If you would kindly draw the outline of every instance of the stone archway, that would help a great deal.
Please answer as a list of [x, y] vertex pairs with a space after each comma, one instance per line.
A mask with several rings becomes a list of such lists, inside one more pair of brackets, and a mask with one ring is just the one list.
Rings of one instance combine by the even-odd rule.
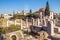
[[14, 35], [13, 34], [11, 38], [13, 39], [11, 40], [16, 40], [18, 38]]
[[10, 40], [18, 40], [18, 35], [16, 34], [11, 34], [10, 36]]
[[3, 36], [7, 39], [5, 40], [15, 40], [13, 39], [18, 40], [20, 40], [24, 38], [22, 31], [16, 31], [14, 32], [8, 33]]

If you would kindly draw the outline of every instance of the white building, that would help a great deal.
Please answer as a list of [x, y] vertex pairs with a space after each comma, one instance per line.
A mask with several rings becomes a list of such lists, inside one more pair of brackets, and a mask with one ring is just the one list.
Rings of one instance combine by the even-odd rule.
[[13, 15], [7, 14], [2, 14], [2, 17], [8, 19], [12, 17], [13, 17]]

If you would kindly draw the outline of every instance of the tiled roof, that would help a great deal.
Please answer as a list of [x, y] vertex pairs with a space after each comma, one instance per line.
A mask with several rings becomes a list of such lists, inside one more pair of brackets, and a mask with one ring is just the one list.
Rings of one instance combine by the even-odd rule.
[[39, 11], [40, 12], [45, 12], [45, 9], [44, 8], [40, 8]]

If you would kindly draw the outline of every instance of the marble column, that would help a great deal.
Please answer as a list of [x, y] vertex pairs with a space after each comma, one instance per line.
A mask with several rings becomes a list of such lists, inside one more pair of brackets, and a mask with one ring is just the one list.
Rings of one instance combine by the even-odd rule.
[[32, 24], [34, 27], [34, 18], [32, 18]]
[[20, 19], [21, 24], [20, 22], [21, 29], [23, 29], [22, 23], [22, 19]]
[[54, 25], [53, 21], [49, 21], [51, 22], [51, 34], [53, 37], [54, 33]]
[[9, 22], [7, 19], [7, 26], [6, 24], [7, 28], [9, 26], [8, 22]]
[[47, 26], [47, 22], [45, 21], [47, 21], [44, 16], [44, 26], [48, 27]]
[[40, 26], [40, 22], [39, 17], [37, 21], [37, 26]]
[[28, 18], [26, 18], [26, 28], [28, 28]]
[[16, 19], [14, 22], [14, 25], [16, 25]]

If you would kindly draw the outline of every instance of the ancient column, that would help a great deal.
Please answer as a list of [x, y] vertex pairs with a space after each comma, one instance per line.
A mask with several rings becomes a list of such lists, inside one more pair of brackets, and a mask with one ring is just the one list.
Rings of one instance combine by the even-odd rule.
[[32, 24], [34, 27], [34, 18], [32, 18]]
[[26, 18], [26, 28], [28, 28], [28, 18]]
[[37, 26], [38, 22], [37, 24], [37, 19], [35, 19], [34, 22], [34, 26]]
[[8, 23], [9, 21], [7, 19], [7, 26], [6, 24], [7, 28], [9, 26]]
[[14, 25], [16, 25], [16, 19], [14, 22]]
[[44, 26], [48, 27], [47, 26], [47, 23], [45, 17], [44, 18]]
[[20, 19], [21, 24], [20, 22], [21, 29], [23, 29], [22, 23], [22, 19]]
[[53, 20], [49, 22], [51, 22], [51, 34], [53, 37], [54, 33], [54, 27]]
[[39, 17], [37, 21], [37, 26], [40, 26], [40, 22]]

